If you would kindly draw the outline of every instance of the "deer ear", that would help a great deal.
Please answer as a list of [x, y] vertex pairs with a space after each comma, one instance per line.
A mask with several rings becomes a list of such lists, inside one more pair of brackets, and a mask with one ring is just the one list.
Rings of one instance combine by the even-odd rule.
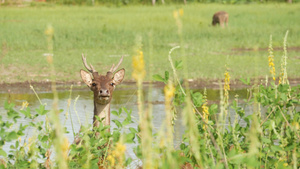
[[125, 68], [121, 69], [114, 74], [113, 82], [117, 85], [121, 83], [124, 77], [125, 73], [125, 69], [123, 69]]
[[88, 87], [91, 87], [92, 83], [92, 79], [91, 75], [87, 72], [83, 70], [80, 71], [80, 72], [82, 80], [83, 80]]

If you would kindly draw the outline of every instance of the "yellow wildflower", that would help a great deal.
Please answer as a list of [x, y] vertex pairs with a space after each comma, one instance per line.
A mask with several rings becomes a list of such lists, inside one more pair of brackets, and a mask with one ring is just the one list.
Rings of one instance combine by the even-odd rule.
[[230, 76], [228, 70], [226, 70], [224, 74], [225, 78], [224, 79], [224, 99], [225, 99], [224, 101], [227, 106], [229, 98], [230, 83]]
[[[202, 105], [203, 113], [203, 118], [205, 123], [209, 122], [208, 121], [208, 117], [209, 113], [208, 109], [210, 108], [207, 107], [207, 103], [205, 103]], [[206, 124], [204, 124], [203, 127], [203, 129], [206, 129]]]
[[182, 32], [182, 25], [181, 21], [180, 16], [183, 16], [183, 9], [181, 9], [173, 11], [173, 16], [176, 22], [176, 24], [178, 28], [178, 34], [180, 35]]
[[174, 96], [175, 92], [175, 88], [171, 81], [169, 81], [168, 86], [167, 84], [164, 88], [164, 92], [165, 96], [166, 104], [170, 104], [171, 100]]
[[51, 64], [53, 63], [53, 56], [50, 54], [49, 53], [46, 57], [48, 63]]
[[226, 72], [224, 74], [225, 78], [224, 79], [224, 89], [225, 91], [229, 91], [230, 89], [230, 76], [228, 71], [226, 69]]
[[275, 70], [274, 58], [272, 44], [272, 34], [270, 37], [270, 42], [268, 52], [269, 50], [269, 54], [268, 58], [270, 73], [272, 76], [274, 81], [276, 80], [275, 75], [276, 75]]
[[115, 159], [112, 155], [108, 155], [107, 158], [107, 159], [110, 163], [112, 168], [113, 167], [115, 166]]
[[[208, 103], [207, 104], [207, 99], [206, 88], [204, 91], [204, 96], [203, 97], [205, 101], [203, 105], [202, 104], [203, 119], [206, 124], [208, 121], [209, 110], [208, 112], [209, 109], [207, 105]], [[203, 125], [203, 129], [205, 130], [206, 129], [206, 125], [204, 123]]]
[[48, 26], [44, 33], [45, 33], [45, 35], [49, 36], [53, 36], [54, 32], [54, 30], [52, 26], [50, 25], [48, 25]]
[[182, 8], [178, 10], [180, 16], [183, 16], [184, 12], [184, 10]]
[[145, 76], [146, 72], [145, 69], [145, 65], [144, 60], [143, 53], [142, 51], [138, 51], [138, 54], [134, 56], [133, 57], [132, 66], [133, 64], [133, 71], [132, 75], [134, 79], [138, 81], [142, 81]]
[[[108, 156], [107, 157], [107, 161], [109, 161], [111, 166], [112, 167], [116, 166], [116, 168], [121, 167], [124, 161], [124, 155], [126, 148], [127, 147], [123, 144], [119, 142], [118, 142], [115, 147], [114, 150], [110, 151]], [[117, 165], [116, 163], [117, 161]]]
[[21, 110], [23, 110], [23, 109], [28, 107], [29, 103], [26, 101], [22, 103], [22, 107]]
[[29, 136], [27, 143], [25, 142], [23, 146], [25, 147], [23, 148], [27, 147], [29, 152], [30, 150], [30, 148], [32, 144], [35, 139], [33, 139], [30, 137]]
[[63, 155], [63, 156], [66, 160], [68, 157], [69, 143], [68, 139], [69, 138], [65, 137], [63, 139], [63, 144], [61, 144], [61, 148]]
[[292, 122], [293, 129], [294, 128], [297, 130], [299, 130], [300, 127], [298, 122]]
[[174, 10], [176, 11], [173, 11], [173, 16], [176, 20], [178, 17], [178, 11]]
[[165, 85], [164, 90], [165, 97], [165, 101], [166, 119], [166, 136], [167, 138], [165, 143], [167, 146], [167, 147], [171, 148], [173, 144], [173, 130], [174, 114], [172, 112], [172, 106], [171, 104], [173, 96], [174, 98], [175, 92], [175, 88], [171, 80], [169, 80], [167, 85]]
[[185, 11], [181, 8], [182, 9], [174, 10], [173, 13], [173, 17], [176, 19], [178, 19], [179, 16], [183, 16], [184, 12]]
[[164, 148], [166, 140], [165, 142], [165, 140], [162, 136], [161, 139], [159, 141], [159, 146], [161, 149]]
[[127, 147], [123, 144], [119, 143], [117, 143], [113, 154], [118, 158], [119, 157], [123, 155], [124, 155], [126, 148]]

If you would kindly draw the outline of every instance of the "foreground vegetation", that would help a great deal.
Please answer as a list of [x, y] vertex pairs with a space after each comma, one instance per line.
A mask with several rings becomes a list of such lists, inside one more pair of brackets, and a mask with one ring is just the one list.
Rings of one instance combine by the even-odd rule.
[[[166, 71], [152, 76], [158, 81], [162, 81], [166, 84], [164, 89], [165, 99], [165, 120], [158, 131], [154, 131], [152, 125], [153, 121], [151, 104], [145, 105], [143, 101], [142, 83], [146, 76], [142, 44], [140, 40], [136, 41], [136, 52], [133, 56], [132, 61], [133, 76], [137, 85], [139, 119], [137, 128], [128, 128], [127, 125], [133, 123], [131, 112], [122, 107], [119, 111], [113, 111], [112, 115], [119, 116], [126, 114], [123, 121], [113, 120], [116, 125], [109, 133], [107, 129], [111, 126], [102, 126], [92, 129], [92, 125], [82, 126], [79, 133], [74, 131], [73, 135], [82, 139], [79, 144], [70, 143], [65, 134], [66, 132], [58, 117], [61, 112], [57, 107], [58, 99], [56, 95], [55, 84], [53, 82], [54, 102], [52, 110], [45, 110], [45, 105], [41, 104], [39, 108], [33, 111], [28, 107], [25, 102], [21, 110], [14, 110], [14, 104], [6, 102], [4, 106], [7, 112], [6, 116], [0, 116], [0, 168], [123, 168], [127, 167], [132, 168], [139, 166], [146, 168], [180, 168], [184, 167], [205, 168], [291, 168], [296, 169], [300, 167], [300, 129], [299, 125], [300, 117], [299, 109], [300, 99], [300, 86], [291, 88], [287, 76], [287, 58], [286, 47], [287, 31], [284, 42], [284, 54], [281, 59], [281, 69], [276, 71], [271, 37], [269, 45], [269, 57], [265, 64], [269, 66], [271, 81], [266, 80], [261, 85], [246, 79], [241, 80], [252, 86], [248, 91], [248, 97], [241, 102], [238, 96], [231, 102], [229, 102], [230, 85], [230, 70], [226, 69], [224, 75], [224, 83], [221, 87], [222, 91], [219, 105], [208, 105], [206, 92], [202, 93], [190, 91], [187, 82], [179, 80], [178, 69], [183, 73], [183, 79], [187, 78], [187, 59], [173, 61], [171, 54], [184, 52], [183, 48], [178, 46], [171, 49], [168, 56], [172, 71]], [[178, 115], [183, 116], [183, 123], [186, 130], [180, 145], [176, 146], [173, 141], [174, 127]], [[134, 144], [134, 152], [138, 158], [134, 159], [125, 156], [126, 145]], [[52, 55], [48, 55], [48, 62], [51, 68], [52, 78], [55, 74]], [[8, 153], [2, 149], [8, 143], [12, 143]], [[27, 119], [29, 123], [16, 123], [23, 118]], [[24, 135], [29, 129], [31, 136]], [[100, 133], [99, 137], [95, 136], [96, 131]]]
[[[300, 13], [299, 4], [288, 5], [284, 4], [261, 4], [243, 5], [195, 4], [183, 6], [177, 5], [152, 7], [148, 6], [105, 7], [82, 7], [76, 6], [72, 7], [62, 6], [32, 7], [21, 8], [11, 7], [1, 7], [0, 14], [1, 21], [0, 38], [0, 58], [1, 82], [46, 81], [50, 79], [50, 68], [44, 58], [48, 48], [45, 38], [45, 29], [50, 23], [54, 30], [54, 66], [57, 73], [56, 80], [61, 81], [80, 81], [78, 71], [82, 68], [81, 53], [85, 53], [93, 65], [101, 72], [107, 70], [106, 65], [112, 65], [121, 55], [125, 55], [123, 66], [128, 74], [132, 73], [130, 57], [134, 54], [133, 50], [137, 36], [142, 37], [143, 49], [147, 72], [152, 69], [159, 72], [170, 69], [166, 60], [167, 51], [174, 46], [184, 44], [185, 53], [181, 55], [175, 53], [174, 57], [179, 59], [185, 57], [188, 65], [188, 78], [221, 79], [225, 63], [230, 67], [232, 79], [262, 77], [267, 74], [266, 59], [269, 34], [273, 35], [273, 43], [274, 49], [282, 49], [282, 36], [286, 30], [290, 30], [288, 47], [300, 47], [300, 26], [298, 22]], [[210, 26], [213, 13], [219, 10], [225, 10], [230, 14], [229, 27], [225, 29]], [[300, 69], [298, 64], [299, 56], [297, 50], [289, 49], [288, 71], [291, 78], [299, 77]], [[181, 25], [182, 25], [181, 38], [178, 37], [178, 27], [173, 15], [174, 10], [182, 8]], [[275, 50], [276, 56], [282, 56], [282, 50]], [[146, 82], [152, 79], [151, 75], [147, 74], [145, 78]], [[126, 80], [132, 80], [132, 76], [125, 76]], [[279, 59], [275, 59], [276, 65], [280, 65]]]

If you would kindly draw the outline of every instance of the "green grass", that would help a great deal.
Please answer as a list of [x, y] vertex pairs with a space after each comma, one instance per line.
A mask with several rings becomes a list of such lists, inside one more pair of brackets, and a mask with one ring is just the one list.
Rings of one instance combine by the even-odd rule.
[[[54, 64], [56, 69], [58, 81], [80, 81], [79, 70], [84, 68], [81, 59], [81, 53], [87, 54], [87, 61], [102, 73], [106, 72], [112, 64], [118, 61], [115, 55], [126, 55], [122, 65], [127, 71], [125, 80], [131, 80], [132, 67], [131, 62], [131, 56], [135, 53], [134, 49], [136, 36], [141, 36], [147, 69], [151, 66], [155, 73], [161, 73], [165, 70], [171, 70], [167, 58], [170, 48], [181, 43], [180, 39], [177, 33], [178, 28], [173, 17], [173, 10], [181, 8], [185, 11], [182, 20], [183, 27], [182, 36], [185, 56], [181, 56], [179, 51], [173, 51], [174, 60], [181, 60], [181, 57], [186, 57], [188, 62], [189, 78], [206, 78], [211, 79], [222, 78], [226, 63], [229, 68], [232, 78], [249, 77], [265, 77], [268, 73], [268, 50], [263, 50], [247, 52], [243, 51], [232, 51], [233, 48], [267, 48], [269, 43], [269, 35], [273, 34], [273, 47], [282, 47], [283, 38], [287, 30], [289, 30], [288, 47], [300, 47], [300, 27], [299, 23], [300, 9], [300, 4], [288, 4], [234, 5], [206, 4], [194, 4], [185, 6], [145, 6], [111, 7], [70, 7], [64, 6], [19, 8], [15, 7], [1, 7], [0, 14], [0, 43], [1, 47], [0, 60], [1, 82], [12, 82], [32, 80], [37, 81], [44, 81], [50, 78], [50, 68], [43, 54], [48, 53], [46, 38], [44, 32], [48, 24], [52, 25], [55, 31], [54, 36]], [[230, 14], [229, 27], [225, 29], [211, 27], [211, 20], [213, 13], [219, 10], [225, 10]], [[300, 77], [299, 57], [299, 51], [288, 51], [288, 74], [290, 78]], [[282, 49], [274, 52], [276, 69], [279, 73], [280, 65], [280, 58], [283, 54]], [[152, 79], [147, 75], [146, 80]], [[148, 53], [152, 53], [151, 60]]]

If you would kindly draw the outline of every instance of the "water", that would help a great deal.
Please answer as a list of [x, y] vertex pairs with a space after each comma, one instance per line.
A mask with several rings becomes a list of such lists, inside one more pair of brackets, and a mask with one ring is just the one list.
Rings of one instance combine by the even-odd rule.
[[[92, 124], [93, 108], [93, 93], [85, 86], [78, 86], [74, 85], [70, 93], [70, 86], [58, 86], [58, 94], [59, 100], [58, 105], [59, 109], [63, 109], [65, 111], [60, 114], [61, 123], [64, 124], [69, 132], [67, 136], [70, 142], [74, 141], [73, 130], [77, 133], [80, 128], [80, 124]], [[0, 114], [5, 119], [6, 112], [3, 107], [5, 100], [9, 100], [16, 104], [15, 110], [19, 110], [22, 106], [23, 102], [27, 101], [32, 112], [39, 107], [40, 103], [35, 93], [31, 90], [29, 86], [23, 87], [9, 87], [0, 89]], [[138, 121], [137, 94], [137, 89], [134, 84], [128, 85], [123, 84], [117, 87], [113, 94], [113, 97], [111, 105], [111, 111], [115, 110], [118, 111], [122, 106], [132, 111], [132, 118], [134, 123], [129, 125], [129, 127], [137, 128]], [[158, 131], [165, 119], [164, 95], [162, 87], [154, 85], [151, 91], [146, 84], [143, 91], [146, 104], [147, 103], [152, 103], [153, 107], [153, 123], [154, 131]], [[46, 109], [50, 110], [53, 103], [53, 95], [50, 87], [37, 87], [33, 86], [37, 92], [40, 99], [43, 104], [46, 104]], [[184, 129], [181, 115], [178, 115], [174, 128], [175, 128], [174, 140], [175, 146], [180, 143]], [[220, 91], [213, 89], [207, 89], [207, 97], [209, 103], [219, 103], [220, 97]], [[246, 98], [247, 91], [244, 89], [239, 90], [234, 90], [230, 91], [230, 98], [234, 98], [238, 94], [240, 99]], [[132, 145], [128, 145], [127, 156], [134, 158], [135, 156], [132, 150]], [[111, 120], [116, 120], [123, 121], [126, 116], [125, 112], [122, 117], [117, 117], [111, 114]], [[26, 119], [20, 118], [19, 123], [27, 123]], [[203, 89], [192, 89], [196, 91], [203, 93]], [[65, 112], [69, 112], [70, 116], [66, 119]], [[71, 103], [68, 108], [68, 99], [71, 98]], [[4, 150], [8, 150], [10, 144], [7, 144]], [[151, 95], [152, 101], [148, 100], [149, 95]], [[112, 127], [116, 127], [112, 121], [111, 123]], [[72, 129], [72, 121], [74, 127]], [[77, 120], [80, 119], [80, 122]]]

